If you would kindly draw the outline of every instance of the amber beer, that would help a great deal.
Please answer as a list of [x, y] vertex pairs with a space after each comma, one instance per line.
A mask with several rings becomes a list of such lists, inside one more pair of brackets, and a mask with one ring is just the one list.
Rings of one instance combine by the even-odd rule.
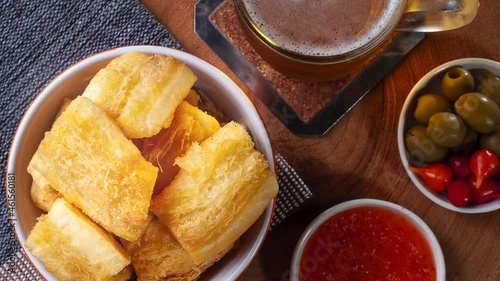
[[265, 60], [278, 71], [295, 78], [317, 81], [328, 80], [340, 77], [353, 72], [359, 68], [363, 63], [388, 37], [399, 21], [399, 17], [405, 9], [407, 1], [389, 0], [330, 0], [318, 1], [296, 0], [236, 0], [237, 8], [243, 28], [250, 43], [261, 56]]
[[293, 77], [311, 80], [327, 80], [340, 77], [357, 70], [389, 36], [394, 30], [427, 32], [444, 31], [458, 28], [469, 24], [475, 17], [480, 5], [477, 0], [444, 1], [440, 0], [320, 0], [315, 1], [299, 0], [235, 0], [237, 9], [243, 28], [250, 42], [258, 53], [272, 66], [279, 71]]

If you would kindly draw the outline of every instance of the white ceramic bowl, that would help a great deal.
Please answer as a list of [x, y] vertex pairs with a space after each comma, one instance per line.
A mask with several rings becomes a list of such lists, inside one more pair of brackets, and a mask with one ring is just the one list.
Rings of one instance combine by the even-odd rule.
[[500, 199], [495, 199], [483, 204], [471, 205], [464, 207], [456, 207], [450, 203], [445, 192], [439, 193], [435, 192], [426, 186], [426, 184], [416, 174], [409, 170], [409, 166], [420, 166], [423, 164], [417, 162], [410, 157], [405, 145], [405, 134], [409, 129], [417, 124], [413, 117], [413, 113], [416, 107], [418, 97], [424, 94], [431, 93], [441, 93], [441, 79], [449, 68], [456, 66], [461, 66], [468, 70], [481, 69], [489, 70], [500, 77], [500, 62], [479, 58], [465, 58], [448, 62], [437, 67], [430, 71], [418, 81], [409, 94], [403, 106], [399, 120], [397, 136], [398, 140], [398, 148], [402, 163], [409, 177], [414, 184], [424, 195], [437, 204], [447, 209], [458, 212], [465, 213], [482, 213], [489, 212], [500, 209]]
[[[198, 78], [195, 87], [200, 90], [213, 101], [216, 107], [232, 119], [246, 125], [255, 143], [257, 149], [263, 153], [270, 164], [270, 169], [275, 172], [275, 165], [274, 156], [270, 140], [263, 121], [254, 106], [244, 93], [230, 78], [210, 64], [192, 55], [181, 51], [163, 47], [151, 46], [131, 46], [106, 51], [89, 57], [75, 64], [56, 77], [36, 98], [26, 112], [19, 125], [12, 144], [8, 161], [7, 172], [15, 175], [15, 192], [7, 188], [9, 198], [16, 198], [11, 211], [17, 237], [24, 252], [39, 272], [48, 280], [57, 280], [54, 276], [46, 271], [44, 267], [24, 246], [26, 239], [41, 213], [34, 205], [30, 198], [30, 188], [32, 180], [26, 169], [31, 158], [43, 138], [45, 131], [49, 130], [64, 97], [71, 96], [75, 97], [82, 93], [91, 78], [112, 59], [125, 53], [135, 51], [173, 56], [191, 68]], [[276, 200], [270, 203], [265, 211], [254, 225], [241, 237], [241, 243], [238, 249], [232, 251], [202, 275], [201, 280], [234, 280], [241, 274], [255, 256], [266, 236], [270, 223]]]
[[293, 281], [298, 281], [300, 267], [300, 263], [305, 246], [318, 228], [321, 225], [330, 218], [344, 211], [360, 207], [379, 207], [393, 212], [405, 218], [419, 230], [427, 241], [431, 249], [434, 258], [434, 262], [436, 270], [436, 281], [445, 281], [445, 276], [446, 272], [444, 259], [441, 247], [431, 229], [427, 226], [425, 222], [416, 215], [407, 209], [394, 203], [376, 199], [357, 199], [355, 200], [347, 201], [334, 206], [325, 211], [315, 218], [306, 228], [298, 242], [294, 251], [292, 258], [290, 280]]

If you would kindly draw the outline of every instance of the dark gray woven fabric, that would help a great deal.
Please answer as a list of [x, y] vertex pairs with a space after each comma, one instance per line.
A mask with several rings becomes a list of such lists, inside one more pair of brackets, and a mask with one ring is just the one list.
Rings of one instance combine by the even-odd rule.
[[[23, 114], [38, 92], [58, 74], [71, 65], [92, 54], [116, 47], [132, 45], [157, 45], [181, 49], [180, 45], [156, 19], [136, 0], [102, 0], [88, 1], [68, 0], [64, 1], [50, 0], [39, 1], [15, 0], [9, 1], [1, 0], [0, 15], [0, 112], [1, 122], [0, 143], [1, 147], [0, 162], [2, 176], [6, 174], [6, 163], [13, 136]], [[4, 185], [0, 189], [0, 280], [41, 280], [21, 252], [8, 218]], [[312, 195], [295, 172], [279, 154], [277, 158], [280, 189], [277, 201], [277, 206], [272, 226], [274, 227]]]

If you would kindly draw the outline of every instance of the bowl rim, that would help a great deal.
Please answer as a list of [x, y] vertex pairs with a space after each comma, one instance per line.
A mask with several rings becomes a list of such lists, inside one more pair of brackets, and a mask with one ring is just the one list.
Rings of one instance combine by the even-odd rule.
[[292, 257], [290, 279], [292, 281], [299, 281], [298, 274], [299, 276], [300, 262], [303, 251], [310, 238], [315, 232], [320, 225], [333, 216], [347, 210], [360, 207], [379, 207], [393, 212], [405, 218], [419, 230], [426, 240], [430, 248], [433, 255], [436, 268], [436, 281], [445, 281], [446, 269], [443, 252], [437, 239], [430, 227], [418, 216], [406, 208], [395, 203], [379, 199], [365, 198], [360, 198], [342, 202], [329, 208], [316, 217], [305, 229], [295, 247]]
[[436, 195], [434, 191], [428, 189], [422, 181], [412, 172], [409, 169], [410, 161], [406, 149], [404, 138], [405, 134], [405, 128], [406, 116], [410, 107], [414, 100], [414, 99], [433, 77], [440, 74], [451, 67], [459, 65], [465, 67], [472, 66], [476, 67], [485, 66], [497, 69], [500, 73], [500, 62], [483, 58], [474, 58], [463, 58], [450, 61], [442, 64], [434, 68], [425, 74], [413, 87], [407, 96], [401, 110], [398, 122], [397, 137], [398, 150], [402, 164], [411, 181], [418, 189], [422, 193], [433, 202], [442, 207], [455, 212], [470, 214], [475, 214], [495, 211], [500, 209], [500, 199], [494, 199], [487, 203], [477, 205], [462, 207], [457, 207], [453, 205], [446, 200]]
[[[154, 45], [131, 45], [112, 48], [91, 54], [77, 61], [53, 77], [36, 95], [23, 114], [15, 131], [8, 154], [5, 182], [7, 210], [9, 221], [21, 250], [35, 271], [45, 280], [50, 281], [37, 265], [38, 261], [23, 244], [28, 235], [21, 229], [20, 223], [17, 219], [18, 215], [18, 206], [12, 206], [8, 203], [16, 199], [16, 190], [14, 186], [14, 193], [10, 192], [8, 176], [14, 174], [17, 161], [15, 155], [20, 152], [20, 147], [24, 132], [37, 111], [44, 103], [54, 89], [60, 84], [80, 70], [85, 69], [96, 63], [109, 60], [123, 54], [136, 51], [145, 53], [169, 55], [173, 56], [184, 63], [196, 64], [203, 72], [210, 73], [210, 77], [215, 77], [234, 92], [240, 93], [233, 96], [240, 102], [246, 103], [257, 118], [256, 120], [261, 128], [260, 132], [266, 136], [263, 145], [269, 148], [270, 155], [268, 160], [271, 171], [278, 177], [276, 153], [270, 138], [266, 124], [261, 114], [247, 94], [230, 77], [215, 66], [201, 58], [182, 50], [169, 47]], [[233, 273], [228, 280], [236, 280], [246, 269], [255, 258], [262, 246], [270, 230], [277, 201], [277, 194], [269, 203], [261, 216], [265, 217], [264, 224], [259, 229], [256, 241], [249, 249], [249, 253]], [[43, 272], [48, 272], [42, 267]]]

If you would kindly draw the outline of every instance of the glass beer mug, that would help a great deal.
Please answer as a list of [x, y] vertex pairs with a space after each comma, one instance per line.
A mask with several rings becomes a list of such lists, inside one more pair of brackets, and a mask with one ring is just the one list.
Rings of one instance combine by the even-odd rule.
[[299, 0], [236, 0], [236, 6], [242, 27], [248, 40], [255, 50], [276, 70], [290, 77], [312, 81], [326, 81], [344, 76], [359, 69], [395, 30], [402, 31], [432, 32], [450, 30], [469, 24], [476, 16], [479, 5], [478, 0], [319, 0], [315, 1]]

